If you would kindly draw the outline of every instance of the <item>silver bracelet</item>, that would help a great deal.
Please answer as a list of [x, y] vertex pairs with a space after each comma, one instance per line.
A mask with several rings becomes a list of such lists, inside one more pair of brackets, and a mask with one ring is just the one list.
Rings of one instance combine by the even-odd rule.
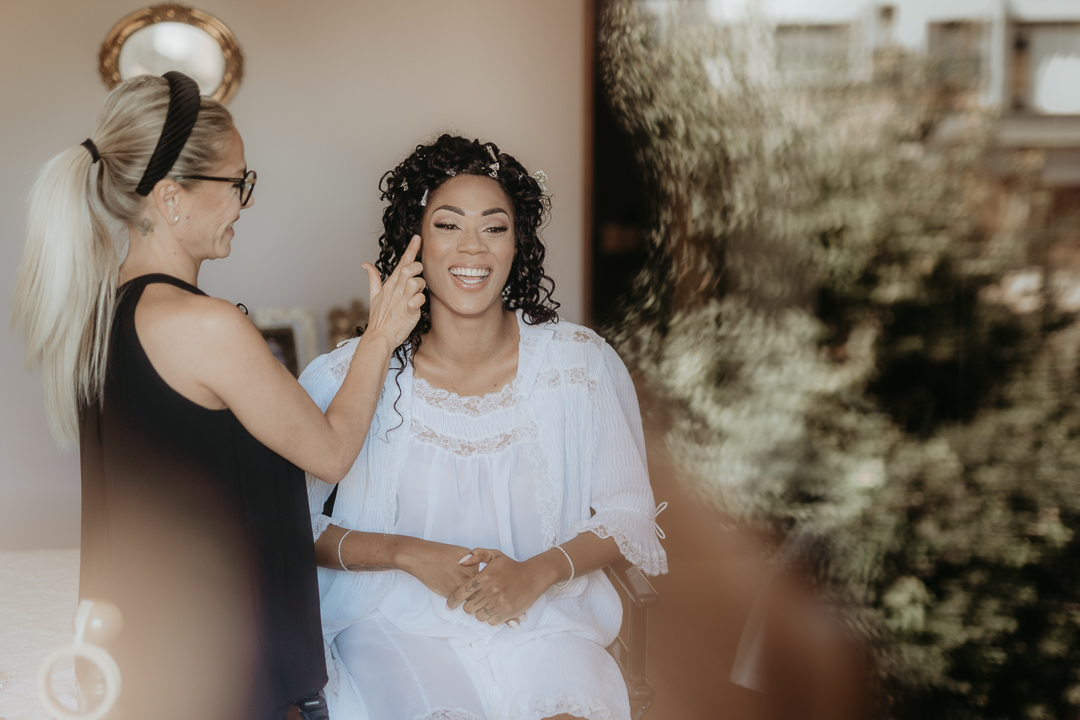
[[559, 545], [555, 545], [554, 548], [559, 550], [565, 556], [571, 567], [571, 575], [567, 580], [560, 583], [555, 584], [556, 587], [565, 587], [575, 578], [575, 566], [569, 554]]
[[337, 549], [337, 553], [340, 565], [343, 570], [351, 573], [356, 571], [350, 569], [343, 563], [341, 551], [342, 549], [342, 544], [344, 540], [353, 530], [347, 530], [342, 536], [339, 540]]

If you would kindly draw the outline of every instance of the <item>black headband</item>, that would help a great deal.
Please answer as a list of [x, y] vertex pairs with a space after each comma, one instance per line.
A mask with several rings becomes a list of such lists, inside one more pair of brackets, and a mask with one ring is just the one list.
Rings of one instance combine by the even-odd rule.
[[170, 99], [167, 114], [159, 140], [136, 191], [141, 196], [147, 196], [159, 180], [165, 177], [177, 160], [195, 124], [201, 104], [201, 99], [198, 85], [193, 79], [177, 71], [170, 71], [163, 74], [170, 87]]

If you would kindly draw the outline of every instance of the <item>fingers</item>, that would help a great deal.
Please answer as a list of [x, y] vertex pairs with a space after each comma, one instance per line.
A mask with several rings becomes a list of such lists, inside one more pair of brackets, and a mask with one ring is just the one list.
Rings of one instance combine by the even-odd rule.
[[491, 599], [482, 587], [467, 599], [462, 608], [467, 614], [474, 615], [485, 607], [491, 605]]
[[489, 604], [477, 609], [474, 615], [479, 622], [483, 622], [495, 626], [503, 623], [503, 618], [496, 608]]
[[405, 284], [405, 292], [411, 296], [415, 296], [419, 295], [422, 300], [423, 298], [422, 293], [426, 286], [426, 281], [421, 277], [415, 276], [408, 279]]
[[476, 576], [454, 591], [447, 599], [447, 608], [454, 609], [470, 598], [481, 589], [480, 577]]
[[369, 263], [364, 262], [362, 266], [367, 273], [369, 281], [369, 298], [373, 300], [377, 294], [381, 291], [382, 287], [381, 277], [377, 269]]
[[409, 264], [415, 261], [421, 246], [421, 236], [417, 234], [412, 237], [402, 256], [401, 264]]
[[406, 305], [411, 313], [418, 313], [421, 309], [426, 301], [426, 297], [421, 293], [415, 294], [407, 301]]
[[400, 278], [410, 278], [418, 276], [423, 270], [423, 264], [417, 261], [408, 263], [400, 262], [391, 274], [391, 277]]
[[461, 564], [468, 566], [478, 565], [482, 563], [487, 564], [500, 555], [497, 552], [486, 548], [476, 548], [467, 556], [467, 560], [463, 558]]
[[364, 267], [368, 274], [371, 285], [368, 332], [372, 334], [387, 335], [393, 346], [397, 346], [407, 339], [409, 333], [417, 323], [426, 300], [424, 293], [426, 282], [421, 275], [424, 266], [416, 260], [420, 245], [420, 235], [415, 235], [410, 242], [393, 272], [381, 283], [376, 269], [365, 263]]
[[408, 278], [414, 277], [420, 274], [423, 269], [422, 263], [415, 261], [421, 244], [420, 235], [414, 235], [393, 272], [392, 276]]
[[[414, 260], [420, 247], [420, 235], [415, 235], [411, 241], [397, 265], [388, 277], [385, 284], [389, 286], [393, 286], [400, 292], [411, 295], [421, 292], [426, 286], [425, 281], [419, 276], [423, 270], [423, 264]], [[384, 287], [381, 281], [376, 285], [375, 278], [379, 278], [378, 271], [368, 263], [364, 263], [365, 270], [367, 270], [372, 287], [371, 295], [373, 299], [375, 294]]]

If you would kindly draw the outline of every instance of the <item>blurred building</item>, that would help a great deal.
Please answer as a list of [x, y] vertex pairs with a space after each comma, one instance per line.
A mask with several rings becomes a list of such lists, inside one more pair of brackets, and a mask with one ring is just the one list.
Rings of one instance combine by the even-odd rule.
[[[1023, 153], [1032, 161], [1046, 190], [1047, 203], [1032, 220], [1031, 262], [1048, 265], [1070, 276], [1066, 283], [1073, 287], [1080, 272], [1080, 2], [1065, 0], [910, 0], [888, 3], [869, 3], [853, 11], [841, 0], [806, 0], [799, 2], [778, 1], [771, 7], [777, 19], [777, 60], [779, 67], [796, 72], [835, 71], [839, 66], [852, 80], [871, 76], [881, 57], [898, 48], [924, 53], [939, 81], [957, 89], [958, 102], [968, 102], [1000, 111], [997, 134], [999, 156]], [[737, 3], [706, 2], [715, 17], [736, 9]], [[1007, 196], [1009, 178], [1004, 177], [1002, 187]]]
[[[940, 81], [957, 89], [957, 100], [1001, 111], [997, 134], [1000, 153], [1031, 155], [1049, 195], [1048, 207], [1033, 238], [1058, 264], [1080, 273], [1080, 0], [897, 0], [893, 2], [868, 2], [861, 0], [697, 0], [690, 3], [702, 21], [722, 23], [736, 20], [751, 8], [763, 8], [776, 23], [775, 49], [777, 70], [809, 78], [830, 76], [855, 81], [872, 77], [879, 60], [898, 50], [923, 54]], [[644, 190], [629, 164], [630, 151], [603, 103], [603, 90], [598, 78], [595, 110], [592, 293], [592, 317], [599, 324], [612, 320], [618, 311], [618, 297], [628, 290], [633, 276], [646, 260], [641, 238], [648, 214]], [[667, 10], [669, 0], [639, 0], [660, 16]]]
[[1080, 3], [1073, 0], [911, 0], [904, 2], [869, 4], [844, 21], [829, 12], [844, 3], [813, 0], [797, 3], [776, 2], [778, 63], [781, 67], [832, 68], [842, 64], [854, 79], [872, 74], [878, 56], [896, 46], [925, 52], [940, 80], [967, 91], [972, 101], [1001, 111], [997, 140], [1003, 150], [1038, 150], [1042, 152], [1042, 180], [1054, 192], [1049, 224], [1058, 230], [1076, 226], [1080, 207]]

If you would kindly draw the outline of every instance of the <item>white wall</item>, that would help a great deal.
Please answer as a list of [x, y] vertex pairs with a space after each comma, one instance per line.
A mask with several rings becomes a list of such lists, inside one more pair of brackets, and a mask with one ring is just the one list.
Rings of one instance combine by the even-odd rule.
[[[255, 208], [242, 214], [230, 258], [205, 265], [199, 283], [208, 292], [252, 307], [306, 305], [323, 321], [328, 308], [368, 294], [361, 262], [375, 258], [381, 208], [376, 191], [377, 180], [420, 141], [445, 128], [494, 141], [529, 167], [546, 171], [556, 211], [545, 233], [549, 249], [548, 273], [555, 278], [563, 317], [580, 322], [583, 307], [584, 195], [587, 102], [586, 2], [575, 0], [199, 0], [197, 7], [217, 16], [234, 31], [246, 56], [245, 79], [230, 106], [245, 140], [248, 165], [260, 173]], [[0, 0], [0, 303], [0, 320], [6, 327], [21, 249], [25, 197], [38, 169], [50, 156], [87, 138], [106, 90], [97, 76], [97, 52], [108, 31], [120, 18], [144, 5], [131, 0]], [[23, 369], [23, 343], [5, 328], [0, 353], [0, 549], [76, 546], [79, 529], [78, 452], [59, 453], [46, 429], [39, 378]]]

